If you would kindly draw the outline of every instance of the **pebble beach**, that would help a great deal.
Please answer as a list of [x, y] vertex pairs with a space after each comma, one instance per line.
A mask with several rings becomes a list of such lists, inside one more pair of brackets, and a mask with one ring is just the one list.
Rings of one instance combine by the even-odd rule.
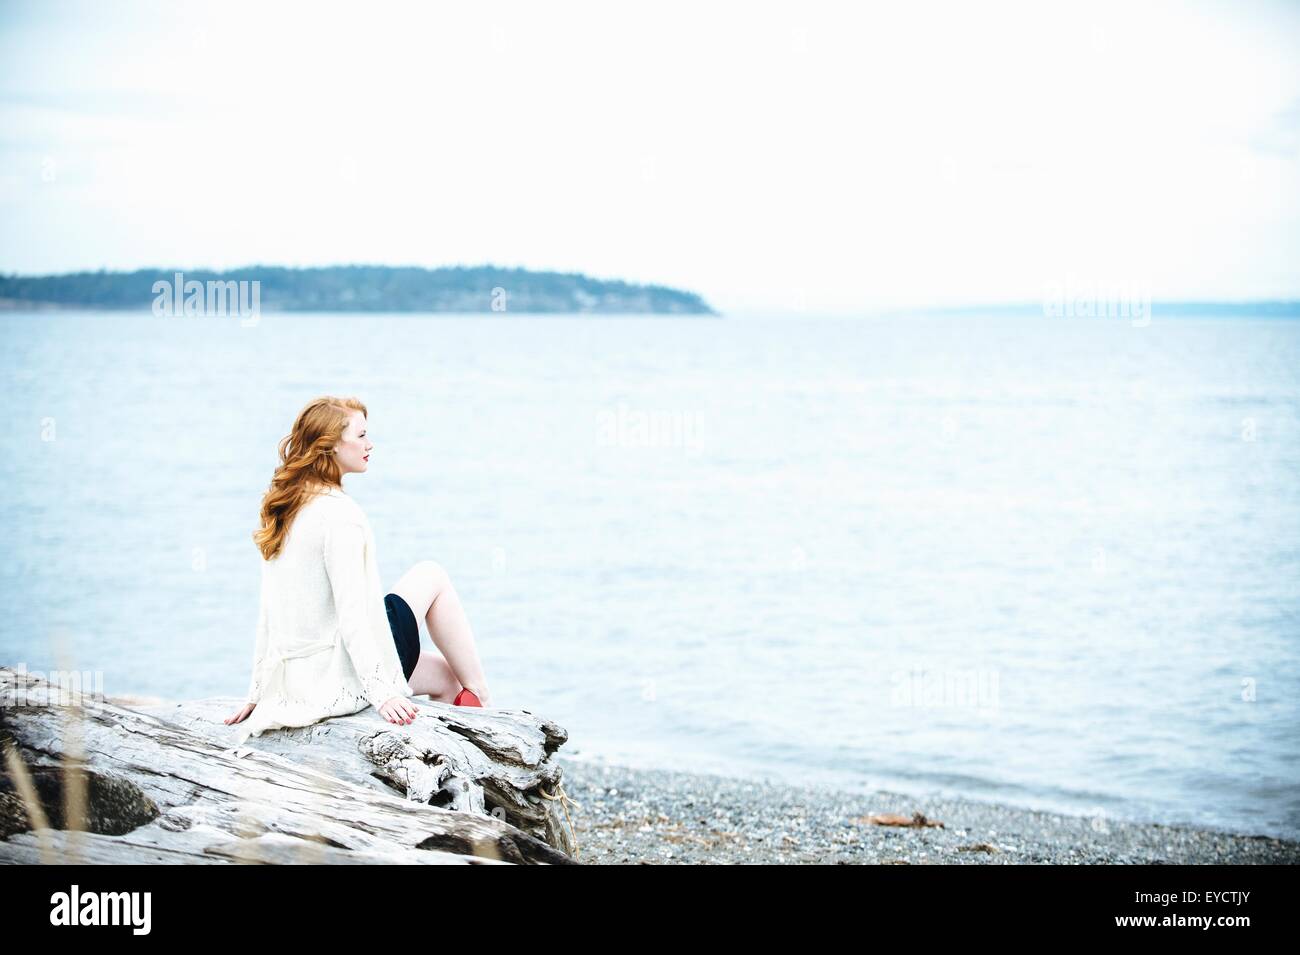
[[[570, 819], [579, 843], [578, 861], [588, 864], [790, 863], [795, 864], [1106, 864], [1292, 864], [1300, 862], [1300, 842], [1195, 828], [1071, 816], [948, 798], [937, 799], [884, 792], [866, 794], [684, 772], [621, 767], [600, 761], [559, 757], [571, 806]], [[890, 816], [913, 825], [878, 825], [868, 818]]]

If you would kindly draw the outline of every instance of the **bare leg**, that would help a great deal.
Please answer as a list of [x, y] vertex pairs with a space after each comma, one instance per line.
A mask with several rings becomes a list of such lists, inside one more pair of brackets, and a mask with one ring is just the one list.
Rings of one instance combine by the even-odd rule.
[[414, 695], [427, 695], [432, 700], [442, 702], [451, 703], [462, 686], [443, 657], [438, 652], [422, 650], [415, 668], [408, 682]]
[[[456, 680], [476, 694], [485, 706], [490, 705], [490, 695], [470, 624], [456, 592], [445, 569], [435, 561], [421, 561], [408, 570], [391, 590], [406, 601], [418, 619], [423, 617], [432, 642], [441, 653]], [[451, 695], [460, 692], [458, 685]]]

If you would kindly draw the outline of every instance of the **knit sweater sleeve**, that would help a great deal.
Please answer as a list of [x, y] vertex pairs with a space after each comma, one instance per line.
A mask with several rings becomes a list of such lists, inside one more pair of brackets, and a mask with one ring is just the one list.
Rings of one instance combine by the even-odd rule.
[[395, 644], [389, 633], [379, 634], [374, 631], [375, 609], [367, 606], [369, 598], [365, 560], [366, 536], [362, 525], [350, 520], [335, 520], [326, 528], [324, 540], [324, 559], [343, 640], [367, 701], [377, 708], [393, 697], [406, 697], [409, 692]]
[[263, 690], [262, 671], [268, 644], [268, 600], [265, 568], [263, 568], [259, 606], [259, 617], [257, 625], [251, 677], [247, 697], [249, 703], [258, 703], [261, 699]]

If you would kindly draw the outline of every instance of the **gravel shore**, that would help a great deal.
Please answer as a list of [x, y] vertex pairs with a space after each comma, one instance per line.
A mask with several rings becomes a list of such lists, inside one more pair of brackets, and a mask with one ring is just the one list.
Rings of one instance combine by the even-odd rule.
[[[793, 786], [694, 773], [630, 768], [556, 755], [564, 770], [564, 790], [578, 806], [569, 809], [579, 845], [578, 861], [591, 864], [808, 863], [833, 864], [1292, 864], [1300, 862], [1300, 842], [1195, 828], [1077, 817], [953, 799], [917, 797], [885, 792], [858, 794], [811, 786]], [[873, 825], [864, 817], [883, 813], [900, 814], [911, 821], [916, 813], [943, 827], [906, 827]]]

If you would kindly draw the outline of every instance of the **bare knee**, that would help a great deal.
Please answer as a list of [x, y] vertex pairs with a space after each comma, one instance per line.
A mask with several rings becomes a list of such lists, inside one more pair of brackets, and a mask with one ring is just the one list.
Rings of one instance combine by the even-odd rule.
[[434, 596], [441, 592], [450, 582], [448, 573], [440, 563], [432, 560], [422, 560], [416, 565], [425, 581], [431, 586]]
[[424, 615], [439, 595], [450, 583], [445, 569], [436, 561], [424, 560], [410, 566], [392, 590], [404, 599], [418, 618]]

